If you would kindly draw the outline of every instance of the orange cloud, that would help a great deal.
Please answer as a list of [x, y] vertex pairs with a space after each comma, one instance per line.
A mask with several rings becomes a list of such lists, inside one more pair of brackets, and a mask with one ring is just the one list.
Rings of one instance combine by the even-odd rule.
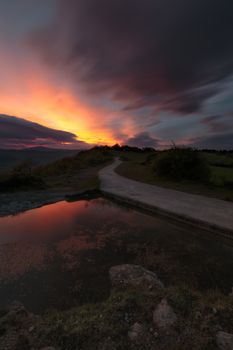
[[89, 143], [106, 144], [112, 144], [118, 141], [113, 135], [111, 128], [105, 127], [106, 119], [110, 120], [112, 116], [102, 109], [92, 108], [86, 105], [73, 94], [70, 88], [55, 85], [52, 78], [36, 61], [34, 63], [32, 58], [26, 62], [19, 59], [19, 63], [9, 55], [4, 49], [5, 54], [1, 55], [0, 62], [0, 72], [2, 78], [0, 84], [0, 113], [22, 117], [30, 121], [36, 122], [49, 127], [71, 132], [77, 135], [78, 139]]

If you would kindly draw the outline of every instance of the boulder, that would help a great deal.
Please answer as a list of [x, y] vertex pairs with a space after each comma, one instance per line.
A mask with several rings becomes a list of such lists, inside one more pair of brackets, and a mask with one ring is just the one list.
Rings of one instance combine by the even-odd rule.
[[162, 283], [154, 272], [147, 270], [142, 267], [138, 265], [128, 264], [122, 264], [124, 265], [119, 265], [111, 267], [109, 272], [110, 278], [112, 285], [121, 285], [142, 286], [157, 287], [162, 288], [164, 287]]
[[157, 328], [158, 327], [161, 330], [165, 331], [169, 331], [175, 324], [177, 320], [177, 317], [171, 306], [168, 303], [166, 299], [163, 299], [154, 311], [153, 316], [153, 322]]
[[221, 350], [233, 350], [233, 334], [227, 333], [222, 331], [218, 331], [220, 332], [217, 332], [216, 339], [218, 347]]

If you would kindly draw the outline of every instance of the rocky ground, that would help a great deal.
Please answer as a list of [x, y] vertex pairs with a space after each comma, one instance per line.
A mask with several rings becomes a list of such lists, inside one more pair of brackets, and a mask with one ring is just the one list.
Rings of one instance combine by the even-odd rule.
[[22, 304], [16, 302], [7, 309], [0, 312], [0, 350], [68, 350], [72, 349], [95, 350], [160, 350], [164, 349], [175, 350], [233, 350], [233, 295], [224, 295], [219, 292], [199, 292], [186, 287], [165, 287], [163, 281], [159, 280], [155, 271], [150, 271], [138, 265], [127, 264], [114, 266], [109, 270], [109, 277], [112, 287], [109, 297], [101, 303], [87, 304], [65, 311], [50, 310], [39, 316], [29, 313]]
[[58, 201], [63, 200], [65, 196], [65, 194], [52, 191], [28, 191], [26, 192], [4, 193], [0, 194], [0, 217], [10, 215], [14, 215], [21, 212], [40, 207], [44, 205], [54, 203]]

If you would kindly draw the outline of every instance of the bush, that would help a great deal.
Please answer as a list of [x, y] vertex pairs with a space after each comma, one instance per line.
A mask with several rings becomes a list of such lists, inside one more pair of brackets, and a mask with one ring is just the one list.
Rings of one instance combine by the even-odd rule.
[[190, 148], [176, 148], [166, 151], [162, 152], [158, 156], [153, 165], [155, 171], [158, 176], [164, 177], [169, 179], [178, 181], [185, 180], [193, 180], [198, 181], [205, 182], [209, 181], [210, 175], [210, 170], [208, 165], [200, 155], [198, 152]]
[[31, 175], [29, 174], [15, 173], [11, 173], [11, 174], [3, 176], [0, 180], [0, 192], [5, 192], [17, 190], [42, 189], [45, 188], [45, 184], [42, 179], [38, 176]]
[[1, 174], [0, 179], [0, 192], [6, 192], [18, 190], [42, 189], [46, 187], [45, 183], [41, 177], [33, 173], [31, 160], [25, 161], [21, 163], [16, 166], [10, 171], [6, 173]]

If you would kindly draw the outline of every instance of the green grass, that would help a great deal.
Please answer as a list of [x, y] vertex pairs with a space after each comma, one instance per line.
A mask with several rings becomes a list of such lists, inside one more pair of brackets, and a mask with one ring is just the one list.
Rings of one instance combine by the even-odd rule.
[[[211, 178], [209, 184], [202, 184], [197, 182], [183, 181], [175, 182], [177, 181], [168, 180], [157, 176], [154, 172], [152, 167], [146, 162], [147, 156], [145, 155], [141, 155], [136, 160], [132, 154], [128, 161], [124, 161], [117, 167], [116, 171], [119, 175], [127, 177], [137, 181], [159, 186], [164, 187], [195, 194], [199, 194], [224, 200], [233, 201], [233, 185], [231, 188], [231, 181], [233, 184], [233, 168], [228, 168], [213, 166], [211, 166]], [[215, 156], [216, 158], [221, 156]]]
[[214, 166], [218, 166], [229, 167], [233, 168], [233, 156], [232, 154], [228, 154], [214, 153], [203, 152], [202, 155], [210, 165]]
[[227, 168], [223, 167], [211, 166], [212, 178], [212, 182], [217, 186], [225, 186], [223, 185], [227, 182], [231, 182], [231, 180], [233, 185], [233, 168]]

